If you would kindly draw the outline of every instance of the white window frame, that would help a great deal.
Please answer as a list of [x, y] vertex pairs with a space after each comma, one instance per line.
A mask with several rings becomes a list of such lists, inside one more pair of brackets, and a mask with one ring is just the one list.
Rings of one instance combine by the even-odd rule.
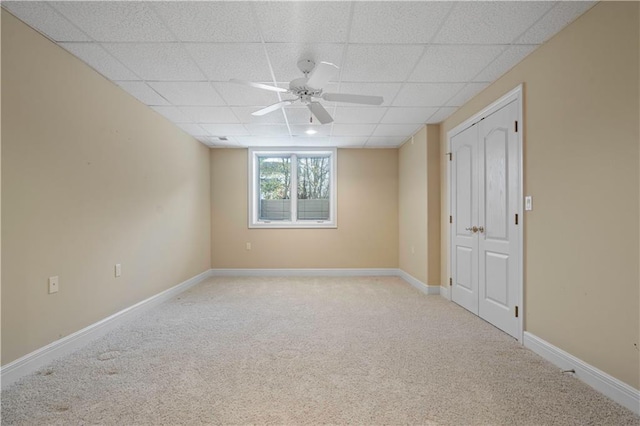
[[[249, 148], [248, 153], [248, 228], [337, 228], [337, 148], [293, 148]], [[329, 156], [331, 168], [329, 189], [330, 197], [329, 220], [297, 220], [297, 155], [303, 156], [316, 155]], [[269, 156], [291, 156], [291, 221], [276, 220], [272, 221], [259, 219], [258, 209], [259, 205], [258, 199], [259, 195], [258, 157]]]

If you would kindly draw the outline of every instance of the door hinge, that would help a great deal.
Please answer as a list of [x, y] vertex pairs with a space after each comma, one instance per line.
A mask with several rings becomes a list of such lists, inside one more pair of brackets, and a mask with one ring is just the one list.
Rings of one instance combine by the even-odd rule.
[[519, 221], [518, 220], [518, 214], [515, 214], [515, 225], [518, 225]]
[[451, 152], [444, 154], [449, 157], [449, 161], [452, 161], [452, 153]]
[[449, 281], [449, 285], [452, 286], [452, 279], [450, 276]]
[[518, 306], [515, 306], [515, 317], [518, 318], [519, 314], [519, 310]]
[[515, 124], [515, 132], [518, 132], [518, 122], [516, 119]]
[[453, 222], [452, 216], [449, 216], [449, 223], [452, 224]]

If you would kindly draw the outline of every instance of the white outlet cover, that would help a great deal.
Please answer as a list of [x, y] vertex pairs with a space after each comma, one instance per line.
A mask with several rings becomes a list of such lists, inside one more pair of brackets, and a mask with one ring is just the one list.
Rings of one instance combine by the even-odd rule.
[[54, 277], [49, 277], [48, 283], [49, 287], [49, 294], [50, 294], [58, 292], [59, 288], [59, 280], [58, 276], [52, 276]]

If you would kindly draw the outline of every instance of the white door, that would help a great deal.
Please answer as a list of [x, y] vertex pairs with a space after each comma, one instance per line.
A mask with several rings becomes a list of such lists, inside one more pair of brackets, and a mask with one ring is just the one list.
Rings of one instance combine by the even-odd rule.
[[519, 337], [519, 321], [516, 310], [520, 299], [519, 226], [516, 222], [519, 209], [520, 156], [516, 123], [518, 116], [518, 103], [513, 101], [474, 124], [451, 138], [452, 166], [451, 180], [452, 196], [452, 300], [514, 337]]
[[518, 107], [515, 101], [488, 116], [478, 124], [479, 130], [479, 152], [478, 175], [480, 179], [478, 199], [478, 226], [483, 228], [478, 232], [479, 248], [479, 316], [488, 321], [509, 334], [518, 337], [518, 321], [515, 310], [519, 300], [519, 269], [518, 265], [519, 235], [516, 222], [520, 197], [519, 190], [519, 156], [517, 135], [514, 124], [518, 117]]
[[475, 125], [454, 136], [451, 140], [452, 164], [451, 176], [452, 194], [452, 215], [454, 219], [452, 225], [452, 258], [452, 300], [477, 315], [478, 307], [478, 239], [472, 230], [473, 226], [477, 224], [478, 196], [477, 162], [478, 142], [478, 127]]

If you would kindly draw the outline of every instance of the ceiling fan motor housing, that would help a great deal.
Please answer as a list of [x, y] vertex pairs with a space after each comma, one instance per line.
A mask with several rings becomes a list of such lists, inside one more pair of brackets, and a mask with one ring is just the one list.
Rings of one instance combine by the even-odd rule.
[[307, 86], [307, 78], [299, 78], [290, 82], [289, 87], [291, 92], [304, 102], [309, 102], [311, 97], [320, 97], [322, 93], [322, 89], [315, 89]]

